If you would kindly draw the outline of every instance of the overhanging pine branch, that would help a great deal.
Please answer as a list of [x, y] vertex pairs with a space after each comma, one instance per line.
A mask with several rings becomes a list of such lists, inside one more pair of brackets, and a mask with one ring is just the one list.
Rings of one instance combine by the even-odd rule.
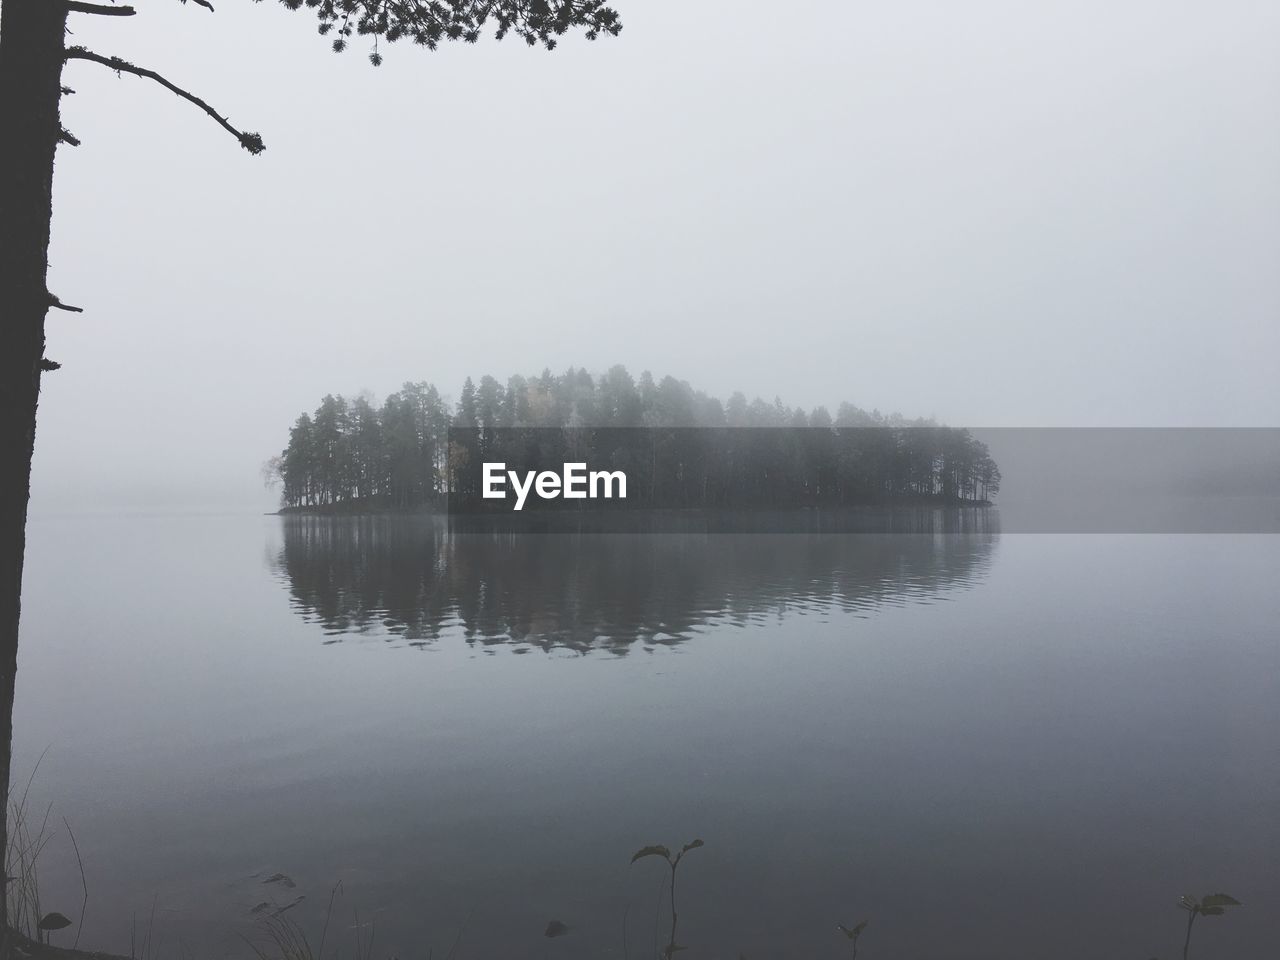
[[475, 44], [486, 27], [491, 27], [496, 40], [513, 32], [531, 46], [540, 44], [550, 51], [558, 45], [560, 38], [572, 30], [580, 30], [588, 41], [604, 35], [617, 35], [623, 27], [618, 13], [603, 0], [280, 0], [291, 10], [310, 9], [318, 18], [320, 35], [331, 35], [334, 52], [343, 52], [356, 35], [375, 39], [369, 60], [376, 66], [383, 60], [376, 40], [383, 37], [389, 44], [405, 38], [434, 50], [443, 42], [458, 41]]
[[136, 10], [130, 6], [112, 6], [80, 2], [76, 0], [70, 0], [66, 3], [67, 11], [106, 16], [132, 16], [136, 14]]
[[242, 132], [231, 125], [225, 117], [217, 113], [207, 102], [174, 84], [154, 71], [134, 65], [117, 57], [106, 57], [78, 46], [67, 49], [65, 56], [67, 60], [78, 59], [99, 63], [119, 73], [127, 73], [153, 80], [172, 92], [197, 106], [235, 137], [246, 150], [255, 155], [263, 151], [265, 146], [260, 135], [252, 132]]

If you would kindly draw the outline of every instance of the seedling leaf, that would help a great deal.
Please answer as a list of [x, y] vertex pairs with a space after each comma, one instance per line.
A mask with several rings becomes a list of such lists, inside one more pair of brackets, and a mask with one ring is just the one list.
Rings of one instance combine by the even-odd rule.
[[1203, 896], [1200, 904], [1203, 908], [1241, 905], [1239, 901], [1229, 895], [1218, 893]]
[[544, 936], [548, 938], [556, 938], [567, 934], [570, 928], [561, 921], [552, 919], [548, 924], [544, 932]]
[[662, 845], [650, 845], [642, 848], [633, 855], [630, 862], [633, 863], [644, 857], [651, 856], [660, 856], [670, 861], [671, 855], [669, 849]]
[[837, 929], [841, 931], [849, 940], [856, 940], [861, 933], [867, 926], [869, 921], [863, 920], [857, 924], [852, 928], [848, 928], [841, 924], [837, 924]]

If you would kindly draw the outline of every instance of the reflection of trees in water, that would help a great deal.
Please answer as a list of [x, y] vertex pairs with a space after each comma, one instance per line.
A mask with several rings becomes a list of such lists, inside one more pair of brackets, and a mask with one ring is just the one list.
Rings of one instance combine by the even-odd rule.
[[482, 644], [515, 644], [520, 653], [529, 648], [626, 651], [638, 642], [646, 646], [679, 643], [707, 624], [753, 622], [788, 611], [862, 611], [886, 604], [924, 602], [943, 593], [971, 586], [986, 573], [996, 540], [995, 534], [798, 535], [794, 534], [681, 535], [459, 534], [429, 517], [284, 517], [283, 546], [273, 566], [289, 586], [295, 608], [305, 619], [320, 623], [336, 643], [342, 634], [368, 634], [421, 645], [452, 632]]

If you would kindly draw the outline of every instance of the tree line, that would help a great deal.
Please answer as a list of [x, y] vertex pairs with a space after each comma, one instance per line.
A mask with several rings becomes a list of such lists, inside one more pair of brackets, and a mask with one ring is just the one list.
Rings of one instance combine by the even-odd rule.
[[[269, 482], [279, 482], [285, 509], [411, 509], [443, 507], [450, 491], [459, 492], [458, 463], [526, 455], [511, 449], [514, 437], [540, 435], [543, 448], [551, 431], [584, 428], [581, 436], [608, 436], [610, 449], [589, 451], [600, 464], [636, 473], [635, 489], [646, 491], [649, 503], [681, 506], [844, 505], [910, 498], [957, 502], [986, 502], [999, 490], [1000, 474], [986, 447], [966, 430], [840, 403], [834, 415], [822, 405], [810, 411], [735, 393], [725, 403], [670, 376], [657, 380], [647, 371], [635, 378], [621, 364], [596, 377], [584, 369], [509, 378], [505, 384], [490, 376], [466, 379], [455, 404], [428, 382], [407, 383], [378, 405], [367, 392], [352, 399], [327, 394], [312, 414], [300, 414], [290, 431], [287, 447], [265, 467]], [[655, 428], [782, 428], [747, 431], [670, 429], [664, 433]], [[653, 428], [622, 441], [628, 432], [617, 428]], [[541, 450], [544, 465], [559, 452]]]

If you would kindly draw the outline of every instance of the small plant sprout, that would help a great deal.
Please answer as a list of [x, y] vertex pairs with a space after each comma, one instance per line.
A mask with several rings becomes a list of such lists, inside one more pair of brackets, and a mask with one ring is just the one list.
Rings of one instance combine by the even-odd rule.
[[1224, 915], [1227, 907], [1241, 905], [1239, 901], [1231, 896], [1220, 893], [1206, 895], [1199, 899], [1186, 895], [1180, 896], [1178, 906], [1188, 912], [1188, 918], [1183, 953], [1183, 960], [1188, 960], [1192, 929], [1195, 920], [1198, 915], [1217, 916]]
[[837, 928], [849, 940], [851, 953], [850, 954], [850, 960], [856, 960], [858, 949], [858, 939], [867, 926], [869, 921], [863, 920], [851, 928], [847, 927], [842, 924], [837, 924]]
[[674, 857], [666, 846], [660, 845], [646, 846], [635, 853], [630, 862], [634, 864], [639, 859], [650, 856], [660, 856], [668, 863], [670, 871], [670, 892], [671, 924], [669, 942], [660, 955], [668, 960], [678, 951], [684, 948], [676, 943], [677, 920], [676, 899], [676, 885], [677, 869], [685, 854], [705, 844], [700, 838], [687, 843]]
[[553, 918], [548, 924], [544, 932], [544, 936], [548, 938], [555, 938], [563, 936], [570, 932], [570, 927], [564, 923]]

